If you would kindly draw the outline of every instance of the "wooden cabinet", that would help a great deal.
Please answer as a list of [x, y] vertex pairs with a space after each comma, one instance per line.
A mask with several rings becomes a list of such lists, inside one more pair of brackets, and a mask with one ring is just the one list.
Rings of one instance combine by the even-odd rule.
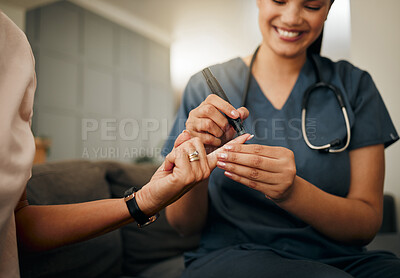
[[34, 159], [33, 164], [38, 164], [45, 163], [46, 161], [48, 151], [51, 145], [51, 140], [46, 138], [42, 138], [36, 137], [35, 140], [36, 151]]

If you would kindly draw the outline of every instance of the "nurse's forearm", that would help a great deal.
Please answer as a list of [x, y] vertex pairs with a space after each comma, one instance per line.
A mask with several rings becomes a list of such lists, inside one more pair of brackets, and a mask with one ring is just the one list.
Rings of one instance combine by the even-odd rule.
[[378, 231], [381, 224], [381, 216], [373, 206], [361, 200], [345, 198], [336, 196], [323, 191], [300, 177], [296, 176], [293, 187], [293, 191], [290, 198], [286, 201], [278, 204], [282, 208], [293, 214], [312, 226], [321, 233], [332, 239], [342, 242], [356, 244], [366, 244], [371, 241]]
[[173, 228], [179, 233], [184, 236], [200, 233], [204, 226], [206, 221], [208, 208], [208, 178], [197, 185], [187, 193], [174, 203], [166, 207], [166, 216], [168, 221]]

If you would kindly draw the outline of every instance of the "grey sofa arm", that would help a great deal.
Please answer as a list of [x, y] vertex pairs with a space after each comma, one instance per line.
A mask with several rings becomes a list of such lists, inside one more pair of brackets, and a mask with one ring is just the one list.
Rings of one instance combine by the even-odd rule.
[[387, 194], [384, 195], [383, 218], [382, 225], [379, 232], [380, 234], [385, 233], [396, 233], [397, 231], [397, 227], [396, 210], [394, 196]]
[[395, 200], [393, 196], [385, 193], [384, 197], [383, 218], [382, 225], [378, 233], [374, 239], [371, 243], [367, 245], [367, 250], [383, 250], [392, 252], [400, 257], [400, 235], [397, 231], [397, 226], [396, 209]]

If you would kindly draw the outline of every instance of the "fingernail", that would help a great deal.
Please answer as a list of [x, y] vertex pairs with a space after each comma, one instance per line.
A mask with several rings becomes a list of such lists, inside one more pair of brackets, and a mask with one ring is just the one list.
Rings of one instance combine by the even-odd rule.
[[232, 177], [233, 176], [232, 173], [231, 173], [227, 171], [225, 171], [224, 174], [229, 177]]
[[232, 148], [232, 146], [230, 145], [226, 145], [222, 148], [226, 150], [231, 150]]
[[249, 136], [246, 141], [246, 142], [250, 140], [255, 136], [253, 135]]
[[186, 130], [186, 129], [181, 132], [184, 133], [190, 134], [188, 130]]
[[240, 117], [239, 111], [238, 113], [236, 110], [232, 110], [231, 113], [231, 115], [235, 117], [236, 118]]
[[226, 163], [219, 161], [217, 162], [217, 166], [221, 168], [225, 168], [226, 164]]
[[227, 154], [225, 153], [218, 153], [217, 156], [218, 158], [225, 159], [227, 158]]

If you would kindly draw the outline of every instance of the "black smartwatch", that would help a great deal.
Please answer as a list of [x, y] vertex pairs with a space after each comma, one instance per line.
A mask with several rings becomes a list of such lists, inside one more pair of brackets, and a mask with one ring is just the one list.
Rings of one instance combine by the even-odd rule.
[[141, 210], [138, 205], [135, 198], [135, 194], [138, 190], [137, 188], [133, 187], [125, 191], [124, 195], [124, 199], [125, 201], [131, 216], [134, 218], [138, 226], [139, 227], [143, 227], [148, 225], [152, 223], [159, 217], [159, 213], [156, 214], [150, 217], [146, 216]]

